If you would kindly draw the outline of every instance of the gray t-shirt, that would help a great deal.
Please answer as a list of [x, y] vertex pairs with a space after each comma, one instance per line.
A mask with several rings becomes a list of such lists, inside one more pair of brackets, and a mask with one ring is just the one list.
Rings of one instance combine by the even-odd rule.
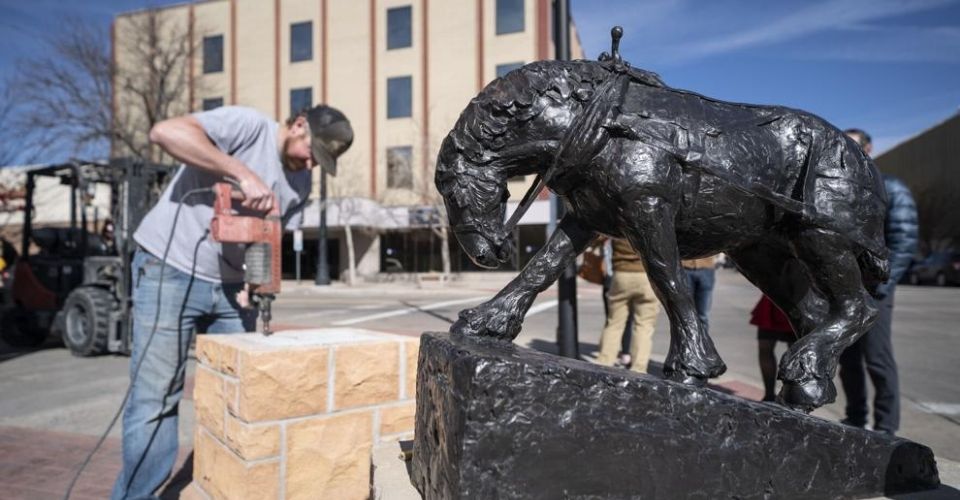
[[[302, 223], [302, 208], [307, 202], [311, 186], [311, 175], [309, 171], [291, 172], [282, 167], [277, 140], [279, 124], [253, 109], [231, 106], [194, 114], [212, 141], [220, 150], [244, 163], [272, 189], [278, 199], [285, 226], [288, 230], [296, 229]], [[230, 283], [243, 282], [243, 244], [221, 244], [213, 240], [209, 233], [213, 212], [213, 194], [205, 192], [191, 195], [184, 199], [166, 263], [179, 270], [208, 281]], [[225, 179], [202, 169], [183, 164], [156, 204], [147, 214], [134, 234], [134, 238], [139, 245], [155, 256], [163, 257], [179, 201], [184, 194], [193, 189], [211, 186]], [[234, 208], [239, 215], [251, 215], [256, 212], [240, 207], [240, 202], [234, 201]]]

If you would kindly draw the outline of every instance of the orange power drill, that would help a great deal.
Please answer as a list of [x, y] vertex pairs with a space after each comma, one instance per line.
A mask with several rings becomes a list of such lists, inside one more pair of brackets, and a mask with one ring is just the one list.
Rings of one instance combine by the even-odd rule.
[[272, 210], [264, 216], [241, 216], [233, 214], [232, 205], [235, 191], [232, 185], [227, 183], [216, 183], [213, 187], [215, 196], [214, 213], [211, 226], [213, 240], [224, 243], [242, 243], [247, 244], [244, 257], [244, 280], [249, 286], [250, 297], [257, 307], [263, 323], [263, 335], [270, 335], [271, 308], [272, 302], [281, 289], [281, 244], [282, 230], [278, 204], [275, 200]]

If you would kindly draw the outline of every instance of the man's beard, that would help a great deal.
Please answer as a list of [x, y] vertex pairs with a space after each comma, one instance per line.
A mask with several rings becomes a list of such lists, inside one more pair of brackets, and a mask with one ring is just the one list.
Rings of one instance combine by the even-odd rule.
[[281, 154], [281, 160], [283, 165], [287, 170], [295, 172], [303, 170], [307, 168], [307, 165], [305, 160], [291, 158], [288, 153], [292, 143], [292, 142], [298, 138], [292, 137], [287, 137], [284, 141]]

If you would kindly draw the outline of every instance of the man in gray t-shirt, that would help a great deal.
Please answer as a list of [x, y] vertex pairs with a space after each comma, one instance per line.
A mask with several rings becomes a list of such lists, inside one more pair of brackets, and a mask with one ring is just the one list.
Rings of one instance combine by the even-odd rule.
[[348, 149], [354, 136], [348, 120], [336, 109], [321, 105], [302, 111], [281, 125], [250, 108], [228, 107], [167, 120], [154, 125], [149, 139], [184, 164], [133, 235], [139, 246], [132, 263], [133, 293], [133, 322], [130, 395], [124, 408], [123, 467], [114, 487], [112, 499], [152, 497], [170, 475], [177, 453], [177, 408], [183, 392], [186, 356], [195, 330], [223, 334], [254, 330], [257, 311], [245, 308], [239, 295], [243, 288], [243, 245], [215, 243], [209, 233], [213, 210], [212, 184], [229, 180], [238, 185], [245, 198], [234, 205], [239, 214], [266, 213], [277, 203], [286, 228], [298, 228], [311, 186], [311, 169], [316, 165], [335, 176], [337, 157]]

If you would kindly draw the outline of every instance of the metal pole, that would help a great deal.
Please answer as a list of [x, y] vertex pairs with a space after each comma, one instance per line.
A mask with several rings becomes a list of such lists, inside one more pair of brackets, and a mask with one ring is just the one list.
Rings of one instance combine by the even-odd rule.
[[[561, 356], [573, 358], [579, 358], [579, 353], [576, 280], [577, 274], [575, 263], [570, 263], [564, 271], [558, 281], [558, 316], [557, 339], [558, 351]], [[557, 60], [570, 60], [569, 5], [569, 0], [554, 0], [554, 37]], [[563, 218], [563, 207], [555, 196], [551, 196], [551, 212], [559, 218]]]
[[318, 237], [317, 269], [315, 281], [316, 286], [330, 285], [330, 277], [327, 250], [327, 229], [326, 214], [327, 186], [326, 173], [321, 169], [320, 175], [319, 214]]

